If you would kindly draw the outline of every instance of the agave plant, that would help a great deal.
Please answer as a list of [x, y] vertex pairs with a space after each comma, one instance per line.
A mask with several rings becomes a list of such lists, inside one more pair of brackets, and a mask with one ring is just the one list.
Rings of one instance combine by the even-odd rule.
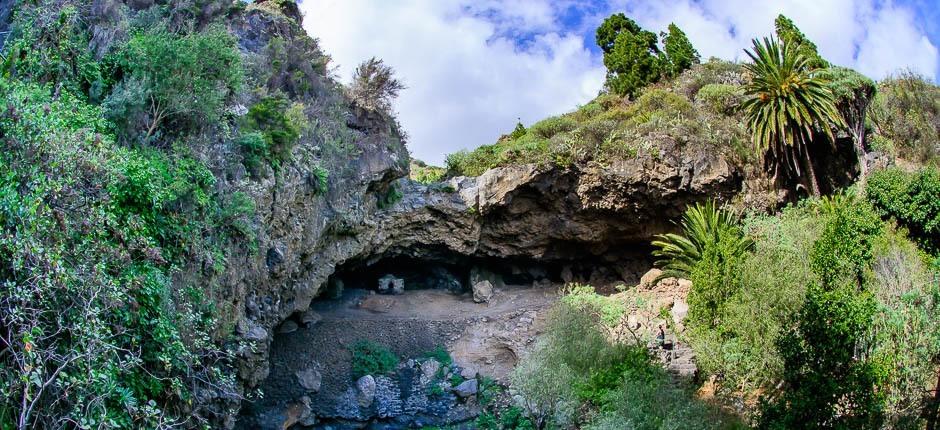
[[709, 247], [723, 246], [730, 255], [741, 255], [752, 247], [754, 241], [742, 234], [738, 224], [738, 215], [733, 211], [719, 208], [713, 200], [702, 204], [696, 204], [687, 209], [678, 225], [682, 229], [682, 234], [667, 234], [657, 235], [652, 245], [659, 248], [652, 253], [657, 258], [656, 265], [663, 269], [663, 277], [681, 277], [688, 278], [698, 262], [702, 260], [703, 255]]
[[844, 122], [835, 105], [834, 96], [824, 79], [811, 72], [808, 58], [789, 42], [779, 43], [773, 38], [764, 38], [763, 42], [753, 39], [753, 52], [744, 50], [754, 62], [744, 65], [752, 79], [745, 86], [745, 93], [750, 96], [742, 105], [755, 145], [776, 177], [781, 168], [791, 177], [798, 178], [803, 176], [811, 193], [816, 196], [820, 194], [818, 184], [809, 151], [809, 145], [813, 142], [817, 126], [834, 143], [832, 125], [842, 126]]

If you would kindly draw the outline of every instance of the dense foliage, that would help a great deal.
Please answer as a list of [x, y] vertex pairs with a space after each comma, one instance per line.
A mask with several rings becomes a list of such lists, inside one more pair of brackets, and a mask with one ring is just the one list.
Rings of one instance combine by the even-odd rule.
[[563, 428], [570, 425], [580, 428], [601, 429], [629, 428], [660, 429], [680, 428], [703, 429], [733, 428], [737, 423], [712, 407], [694, 398], [691, 388], [675, 381], [649, 354], [644, 346], [612, 340], [611, 334], [626, 310], [618, 300], [598, 295], [589, 286], [573, 286], [552, 311], [546, 334], [530, 355], [523, 359], [511, 377], [510, 393], [521, 395], [520, 405], [537, 428]]
[[[731, 159], [744, 160], [752, 158], [748, 145], [747, 129], [736, 109], [741, 100], [742, 67], [736, 64], [715, 60], [694, 66], [674, 79], [643, 89], [635, 100], [611, 94], [604, 94], [573, 112], [543, 120], [522, 129], [518, 127], [495, 144], [482, 146], [472, 151], [461, 151], [447, 156], [448, 174], [476, 176], [493, 167], [527, 163], [568, 166], [577, 163], [597, 162], [604, 165], [616, 160], [647, 157], [657, 159], [682, 147], [709, 148], [727, 154]], [[721, 86], [726, 95], [713, 95], [715, 86]], [[722, 103], [718, 109], [708, 108], [715, 103]]]
[[910, 161], [937, 165], [940, 160], [940, 87], [926, 78], [910, 72], [904, 72], [879, 82], [877, 93], [869, 110], [872, 121], [874, 135], [871, 142], [876, 148]]
[[638, 90], [651, 83], [658, 81], [661, 76], [675, 76], [699, 62], [699, 55], [683, 32], [674, 24], [669, 24], [668, 33], [662, 32], [662, 50], [656, 34], [640, 27], [636, 22], [619, 12], [607, 18], [596, 31], [596, 42], [603, 52], [604, 63], [607, 69], [607, 79], [605, 85], [608, 90], [619, 95], [634, 96]]
[[908, 173], [898, 168], [885, 169], [873, 173], [866, 188], [866, 196], [881, 214], [895, 219], [909, 230], [912, 236], [916, 238], [928, 249], [934, 252], [940, 251], [940, 171], [934, 167], [926, 167], [914, 173]]
[[753, 78], [745, 87], [745, 93], [750, 97], [742, 103], [742, 109], [746, 112], [747, 122], [758, 151], [764, 155], [769, 167], [776, 172], [780, 172], [790, 178], [806, 178], [806, 186], [812, 194], [818, 196], [820, 192], [809, 147], [818, 141], [814, 127], [819, 123], [830, 142], [834, 140], [831, 124], [840, 125], [844, 123], [835, 106], [833, 94], [821, 79], [809, 73], [809, 61], [792, 42], [779, 43], [775, 40], [766, 38], [761, 42], [755, 39], [753, 43], [753, 51], [745, 51], [754, 62], [744, 65]]
[[370, 375], [377, 376], [393, 372], [400, 361], [397, 356], [385, 346], [372, 342], [364, 340], [360, 340], [355, 343], [351, 350], [352, 357], [351, 361], [352, 365], [351, 369], [353, 378], [359, 378], [363, 376]]

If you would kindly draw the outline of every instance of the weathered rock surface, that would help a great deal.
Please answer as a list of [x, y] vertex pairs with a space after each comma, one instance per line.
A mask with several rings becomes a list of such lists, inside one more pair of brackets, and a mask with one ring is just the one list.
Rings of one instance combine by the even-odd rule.
[[473, 300], [478, 303], [485, 303], [489, 301], [492, 297], [494, 293], [494, 287], [490, 281], [486, 280], [476, 282], [472, 287]]

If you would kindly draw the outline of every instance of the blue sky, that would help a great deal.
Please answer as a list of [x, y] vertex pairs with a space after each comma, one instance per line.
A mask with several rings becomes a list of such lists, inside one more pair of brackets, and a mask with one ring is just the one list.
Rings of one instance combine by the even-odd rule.
[[387, 61], [408, 87], [394, 104], [409, 139], [408, 146], [416, 157], [440, 165], [445, 154], [494, 142], [501, 134], [511, 130], [518, 118], [528, 125], [540, 119], [571, 110], [595, 97], [603, 83], [604, 70], [599, 51], [594, 42], [594, 30], [610, 13], [623, 12], [651, 31], [659, 32], [673, 22], [683, 29], [704, 58], [714, 56], [730, 60], [742, 60], [751, 38], [771, 34], [775, 15], [785, 13], [818, 45], [823, 56], [837, 64], [851, 67], [877, 79], [908, 68], [937, 81], [940, 76], [940, 7], [937, 0], [571, 0], [301, 0], [305, 28], [333, 58], [334, 73], [347, 82], [356, 64], [374, 55]]

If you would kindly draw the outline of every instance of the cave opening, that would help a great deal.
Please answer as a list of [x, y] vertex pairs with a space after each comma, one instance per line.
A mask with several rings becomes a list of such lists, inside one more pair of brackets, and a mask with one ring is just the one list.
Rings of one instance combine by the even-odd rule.
[[[471, 421], [479, 411], [456, 390], [460, 383], [482, 377], [504, 378], [540, 332], [540, 321], [558, 298], [561, 287], [572, 282], [590, 284], [601, 290], [615, 291], [614, 285], [634, 285], [651, 263], [639, 253], [619, 253], [615, 258], [590, 254], [585, 258], [543, 259], [470, 256], [435, 248], [422, 248], [351, 259], [338, 266], [307, 310], [292, 315], [277, 328], [270, 351], [270, 371], [261, 388], [264, 396], [245, 401], [238, 428], [276, 428], [319, 429], [368, 425], [372, 428], [413, 428]], [[396, 371], [372, 376], [370, 389], [354, 371], [356, 345], [364, 342], [381, 346], [396, 357]], [[434, 351], [446, 351], [449, 362], [431, 374], [421, 375]], [[484, 281], [493, 287], [492, 296], [480, 297], [475, 285]]]

